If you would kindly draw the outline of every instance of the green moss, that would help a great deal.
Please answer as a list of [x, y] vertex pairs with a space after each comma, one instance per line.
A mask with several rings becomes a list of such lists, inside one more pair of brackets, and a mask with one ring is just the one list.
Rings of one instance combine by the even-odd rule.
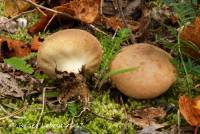
[[[1, 124], [2, 128], [0, 130], [1, 134], [2, 132], [7, 133], [14, 134], [33, 133], [35, 130], [37, 122], [39, 118], [42, 106], [41, 104], [33, 104], [31, 105], [30, 105], [19, 119], [14, 119], [16, 120], [11, 119], [7, 119], [2, 121]], [[67, 114], [61, 115], [54, 113], [50, 112], [49, 109], [45, 108], [44, 114], [43, 114], [40, 126], [38, 129], [38, 133], [42, 133], [41, 134], [45, 133], [49, 130], [51, 129], [52, 132], [59, 133], [63, 132], [64, 129], [68, 122], [68, 116]]]
[[[124, 109], [118, 104], [111, 100], [108, 94], [108, 92], [106, 92], [102, 95], [95, 95], [95, 100], [90, 103], [92, 112], [96, 113], [101, 116], [103, 116], [103, 118], [97, 117], [97, 116], [90, 119], [90, 120], [86, 125], [85, 123], [85, 128], [91, 132], [93, 134], [116, 134], [121, 133], [122, 130], [125, 126], [125, 120]], [[128, 129], [129, 131], [133, 133], [134, 133], [134, 127], [130, 122], [128, 126]], [[116, 121], [110, 121], [106, 119], [111, 118], [115, 120]]]

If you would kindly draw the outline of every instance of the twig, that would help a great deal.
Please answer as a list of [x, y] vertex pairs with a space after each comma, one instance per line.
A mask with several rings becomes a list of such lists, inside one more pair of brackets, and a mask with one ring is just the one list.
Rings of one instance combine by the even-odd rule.
[[100, 0], [100, 15], [103, 15], [103, 6], [104, 0]]
[[98, 28], [91, 24], [87, 25], [94, 30], [95, 30], [107, 36], [108, 36], [108, 34]]
[[126, 21], [125, 16], [123, 12], [122, 8], [120, 4], [120, 1], [119, 0], [115, 0], [117, 1], [117, 5], [119, 13], [122, 19], [122, 20], [126, 27], [128, 27], [128, 25]]
[[46, 12], [45, 14], [44, 11], [43, 12], [40, 8], [36, 7], [36, 8], [42, 15], [47, 16]]
[[44, 29], [45, 32], [47, 28], [56, 16], [57, 14], [55, 12], [48, 22]]
[[198, 134], [198, 128], [200, 127], [196, 126], [194, 132], [194, 134]]
[[[126, 21], [125, 16], [123, 12], [122, 8], [120, 4], [120, 1], [118, 0], [116, 0], [119, 13], [126, 28], [130, 29], [131, 30], [128, 25]], [[135, 43], [136, 42], [135, 37], [132, 33], [132, 31], [130, 37], [132, 43]]]
[[19, 14], [15, 16], [4, 22], [0, 22], [0, 24], [5, 24], [11, 21], [15, 20], [20, 17], [29, 13], [36, 11], [36, 9], [31, 10], [27, 11], [26, 11]]
[[111, 118], [108, 118], [98, 114], [91, 111], [88, 111], [98, 117], [112, 122], [116, 122], [115, 119]]
[[[10, 112], [6, 111], [6, 110], [0, 103], [0, 108], [2, 111], [8, 115], [8, 114], [12, 114]], [[22, 117], [17, 116], [13, 116], [13, 118], [14, 118], [18, 119]]]
[[36, 125], [35, 132], [36, 134], [42, 117], [44, 112], [45, 104], [45, 96], [46, 88], [47, 87], [43, 88], [43, 100], [42, 109], [38, 120]]
[[67, 17], [73, 19], [81, 21], [77, 18], [75, 17], [74, 17], [67, 13], [62, 12], [52, 9], [46, 7], [38, 4], [30, 0], [23, 0], [35, 6], [36, 7], [49, 11], [57, 14], [63, 15]]
[[0, 116], [0, 121], [14, 116], [22, 112], [26, 109], [26, 104], [25, 106], [19, 109], [7, 116], [1, 117]]

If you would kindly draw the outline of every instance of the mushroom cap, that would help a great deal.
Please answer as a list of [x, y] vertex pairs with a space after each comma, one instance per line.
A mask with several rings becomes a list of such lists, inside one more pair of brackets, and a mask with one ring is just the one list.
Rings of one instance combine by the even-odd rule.
[[122, 49], [120, 53], [116, 55], [110, 66], [111, 71], [112, 70], [117, 70], [129, 68], [133, 67], [137, 67], [137, 70], [130, 72], [114, 75], [111, 78], [113, 84], [123, 93], [128, 96], [133, 97], [137, 99], [147, 99], [156, 97], [160, 95], [166, 91], [176, 80], [176, 70], [172, 63], [169, 61], [173, 58], [168, 53], [161, 49], [155, 46], [149, 44], [143, 43], [138, 43], [140, 44], [136, 44], [128, 46]]
[[37, 60], [38, 67], [43, 71], [50, 76], [55, 76], [55, 69], [62, 72], [65, 71], [69, 72], [78, 73], [80, 72], [83, 66], [85, 67], [85, 71], [90, 74], [90, 73], [94, 73], [98, 68], [101, 62], [102, 56], [102, 49], [100, 44], [98, 40], [91, 34], [90, 33], [83, 30], [77, 29], [69, 29], [65, 30], [62, 30], [52, 34], [52, 35], [48, 36], [42, 44], [38, 51]]

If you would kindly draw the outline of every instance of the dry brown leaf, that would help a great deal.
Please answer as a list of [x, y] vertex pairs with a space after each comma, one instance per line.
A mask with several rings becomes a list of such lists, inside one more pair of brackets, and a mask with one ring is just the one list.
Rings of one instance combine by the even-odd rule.
[[38, 51], [39, 47], [41, 46], [41, 42], [38, 36], [35, 35], [32, 39], [31, 47], [31, 51], [35, 51], [33, 52]]
[[181, 96], [179, 99], [179, 108], [181, 113], [185, 119], [190, 125], [195, 126], [200, 126], [200, 96], [198, 96], [194, 99], [192, 99], [186, 96]]
[[142, 127], [143, 128], [150, 126], [155, 126], [159, 128], [160, 126], [160, 128], [165, 126], [166, 125], [157, 123], [156, 118], [162, 118], [166, 116], [166, 113], [163, 108], [159, 107], [160, 108], [148, 107], [150, 108], [145, 108], [140, 110], [136, 110], [132, 113], [128, 115], [130, 123], [131, 122], [132, 122], [138, 126]]
[[105, 17], [104, 19], [107, 26], [112, 28], [114, 30], [120, 29], [124, 27], [125, 26], [120, 18], [114, 16], [112, 17]]
[[15, 79], [11, 76], [9, 74], [0, 72], [0, 97], [3, 97], [8, 95], [9, 96], [18, 97], [22, 97], [24, 96], [24, 92], [22, 91], [22, 87], [21, 89]]
[[30, 47], [25, 43], [21, 41], [17, 40], [13, 40], [5, 37], [0, 37], [0, 61], [4, 58], [8, 58], [13, 56], [22, 57], [29, 55], [31, 51]]
[[18, 25], [16, 21], [9, 21], [9, 18], [2, 16], [0, 18], [0, 32], [3, 31], [10, 32], [8, 33], [13, 33], [17, 32], [18, 28]]
[[[197, 47], [200, 49], [200, 17], [196, 17], [195, 21], [190, 25], [185, 26], [185, 27], [182, 32], [180, 37], [181, 37], [182, 40], [193, 42], [196, 46]], [[194, 57], [199, 57], [200, 55], [200, 51], [194, 50], [192, 48], [188, 48], [187, 46], [186, 51], [187, 53]]]
[[28, 29], [28, 33], [31, 35], [33, 35], [39, 32], [44, 30], [52, 16], [53, 16], [53, 13], [49, 12], [45, 12], [46, 14], [46, 16], [41, 16], [38, 22], [38, 23], [35, 24], [29, 28]]
[[12, 17], [15, 16], [21, 12], [28, 10], [31, 6], [30, 4], [22, 0], [5, 0], [3, 1], [4, 7], [4, 16], [8, 17]]
[[54, 9], [62, 12], [68, 13], [74, 17], [77, 18], [83, 22], [87, 23], [91, 23], [94, 22], [99, 13], [100, 0], [74, 0], [60, 6], [55, 7]]

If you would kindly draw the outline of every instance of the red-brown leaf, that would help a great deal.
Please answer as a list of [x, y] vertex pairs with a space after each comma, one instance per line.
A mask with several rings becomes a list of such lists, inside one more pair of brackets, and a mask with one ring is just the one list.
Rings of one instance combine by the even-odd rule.
[[179, 99], [179, 108], [181, 113], [185, 119], [190, 125], [195, 126], [200, 126], [200, 105], [199, 107], [200, 103], [200, 96], [199, 96], [194, 99], [192, 99], [186, 96], [181, 96]]

